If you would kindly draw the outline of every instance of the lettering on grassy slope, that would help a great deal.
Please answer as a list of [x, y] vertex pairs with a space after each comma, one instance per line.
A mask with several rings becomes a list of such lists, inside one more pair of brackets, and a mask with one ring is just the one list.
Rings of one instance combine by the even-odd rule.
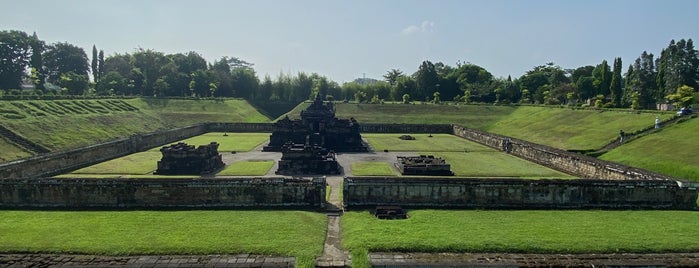
[[18, 101], [0, 102], [0, 117], [7, 119], [15, 119], [36, 118], [48, 116], [84, 115], [95, 114], [107, 114], [121, 112], [137, 112], [139, 109], [122, 100], [62, 100], [60, 101]]

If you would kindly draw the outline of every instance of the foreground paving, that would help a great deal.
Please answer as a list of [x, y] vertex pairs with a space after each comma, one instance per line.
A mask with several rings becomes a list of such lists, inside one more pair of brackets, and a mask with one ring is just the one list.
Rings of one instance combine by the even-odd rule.
[[110, 256], [88, 255], [68, 255], [46, 254], [0, 254], [0, 267], [79, 267], [92, 268], [100, 267], [167, 268], [206, 267], [258, 267], [281, 268], [293, 268], [296, 260], [292, 257], [275, 257], [243, 254], [235, 255], [179, 255], [147, 256]]
[[388, 268], [399, 267], [699, 267], [699, 253], [676, 253], [654, 254], [523, 254], [501, 253], [370, 253], [369, 258], [373, 267], [384, 267]]

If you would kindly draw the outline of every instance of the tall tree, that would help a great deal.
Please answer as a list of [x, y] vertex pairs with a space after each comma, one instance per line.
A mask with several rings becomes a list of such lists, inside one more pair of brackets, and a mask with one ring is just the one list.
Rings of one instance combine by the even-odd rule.
[[98, 82], [98, 51], [95, 45], [93, 44], [92, 50], [92, 54], [91, 69], [93, 78], [93, 82]]
[[[59, 84], [63, 75], [73, 72], [69, 77], [75, 78], [75, 76], [84, 76], [88, 82], [89, 63], [87, 55], [83, 49], [74, 45], [67, 43], [56, 43], [49, 46], [44, 53], [43, 57], [48, 76], [48, 81], [54, 84]], [[78, 90], [74, 90], [72, 92], [74, 93]]]
[[659, 91], [657, 94], [658, 97], [674, 94], [679, 87], [686, 85], [696, 89], [699, 85], [699, 58], [697, 55], [697, 51], [694, 47], [692, 39], [686, 40], [682, 39], [676, 42], [672, 39], [667, 48], [663, 49], [657, 61], [658, 74], [656, 81]]
[[636, 59], [630, 72], [630, 77], [627, 77], [628, 81], [627, 86], [629, 87], [626, 94], [631, 96], [631, 107], [643, 109], [653, 109], [657, 100], [656, 95], [656, 81], [657, 73], [655, 67], [652, 53], [648, 53], [644, 51], [639, 58]]
[[100, 50], [98, 56], [98, 67], [97, 74], [98, 80], [102, 78], [104, 75], [105, 74], [104, 69], [105, 60], [104, 57], [104, 51], [102, 50]]
[[621, 107], [622, 99], [622, 61], [620, 57], [614, 59], [612, 77], [610, 86], [610, 90], [611, 98], [612, 102], [615, 107]]
[[32, 36], [30, 45], [32, 53], [29, 66], [32, 68], [36, 76], [33, 81], [37, 89], [44, 90], [44, 81], [46, 77], [43, 62], [42, 54], [45, 46], [45, 42], [39, 39], [35, 31]]
[[601, 64], [597, 65], [597, 66], [593, 71], [593, 79], [594, 77], [593, 85], [595, 86], [597, 95], [602, 95], [606, 97], [610, 96], [610, 91], [611, 79], [612, 73], [607, 61], [603, 60]]
[[0, 31], [0, 89], [19, 89], [23, 78], [25, 74], [25, 68], [29, 65], [30, 49], [31, 40], [25, 32], [12, 30], [10, 31]]
[[395, 85], [398, 78], [403, 75], [403, 72], [401, 70], [397, 69], [391, 69], [385, 74], [383, 76], [386, 82], [387, 82], [392, 86], [394, 86]]
[[420, 100], [427, 100], [431, 98], [433, 94], [437, 89], [439, 82], [439, 78], [435, 66], [432, 62], [428, 61], [423, 61], [419, 67], [415, 75], [416, 87], [416, 95], [410, 97]]

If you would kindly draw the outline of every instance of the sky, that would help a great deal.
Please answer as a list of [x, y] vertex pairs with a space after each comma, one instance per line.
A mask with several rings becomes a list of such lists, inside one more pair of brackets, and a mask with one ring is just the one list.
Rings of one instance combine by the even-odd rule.
[[251, 63], [261, 79], [267, 74], [273, 79], [281, 74], [318, 73], [340, 83], [363, 77], [379, 79], [391, 69], [398, 69], [407, 74], [414, 73], [422, 61], [428, 60], [454, 66], [461, 61], [481, 66], [497, 77], [518, 77], [535, 66], [552, 62], [566, 69], [598, 64], [605, 60], [611, 63], [615, 57], [621, 57], [625, 70], [644, 50], [657, 55], [673, 40], [688, 39], [699, 40], [699, 1], [693, 0], [459, 0], [355, 0], [351, 1], [315, 0], [92, 0], [0, 0], [0, 30], [21, 30], [30, 34], [34, 32], [47, 43], [67, 42], [83, 48], [90, 57], [93, 44], [107, 55], [133, 53], [137, 48], [150, 49], [168, 54], [196, 51], [211, 63], [224, 56], [240, 58]]

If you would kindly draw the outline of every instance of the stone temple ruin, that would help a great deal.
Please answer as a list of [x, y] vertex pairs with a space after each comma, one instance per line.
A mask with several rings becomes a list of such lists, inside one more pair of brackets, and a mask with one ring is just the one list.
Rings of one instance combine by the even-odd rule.
[[336, 160], [335, 153], [322, 147], [315, 145], [310, 145], [309, 143], [301, 144], [294, 144], [290, 142], [284, 145], [282, 149], [282, 157], [279, 163], [279, 167], [275, 174], [292, 175], [298, 175], [321, 174], [332, 175], [341, 173], [341, 167]]
[[332, 102], [323, 103], [322, 99], [325, 94], [318, 94], [313, 102], [307, 109], [302, 111], [300, 115], [301, 119], [292, 120], [286, 117], [275, 123], [269, 144], [263, 147], [263, 151], [280, 152], [283, 150], [283, 146], [288, 142], [295, 144], [304, 144], [309, 143], [310, 146], [318, 146], [336, 152], [364, 152], [368, 151], [367, 145], [363, 143], [359, 130], [359, 126], [357, 122], [354, 118], [346, 119], [339, 119], [335, 117], [335, 110]]
[[162, 147], [160, 151], [162, 152], [162, 159], [157, 164], [158, 167], [154, 174], [163, 175], [198, 175], [211, 173], [225, 166], [221, 156], [218, 152], [219, 143], [213, 142], [207, 145], [202, 145], [197, 148], [194, 146], [182, 142], [168, 146]]
[[450, 169], [450, 165], [443, 159], [438, 157], [436, 158], [432, 155], [422, 155], [418, 156], [397, 156], [397, 161], [395, 164], [403, 176], [404, 175], [411, 175], [434, 176], [451, 176], [455, 174]]

